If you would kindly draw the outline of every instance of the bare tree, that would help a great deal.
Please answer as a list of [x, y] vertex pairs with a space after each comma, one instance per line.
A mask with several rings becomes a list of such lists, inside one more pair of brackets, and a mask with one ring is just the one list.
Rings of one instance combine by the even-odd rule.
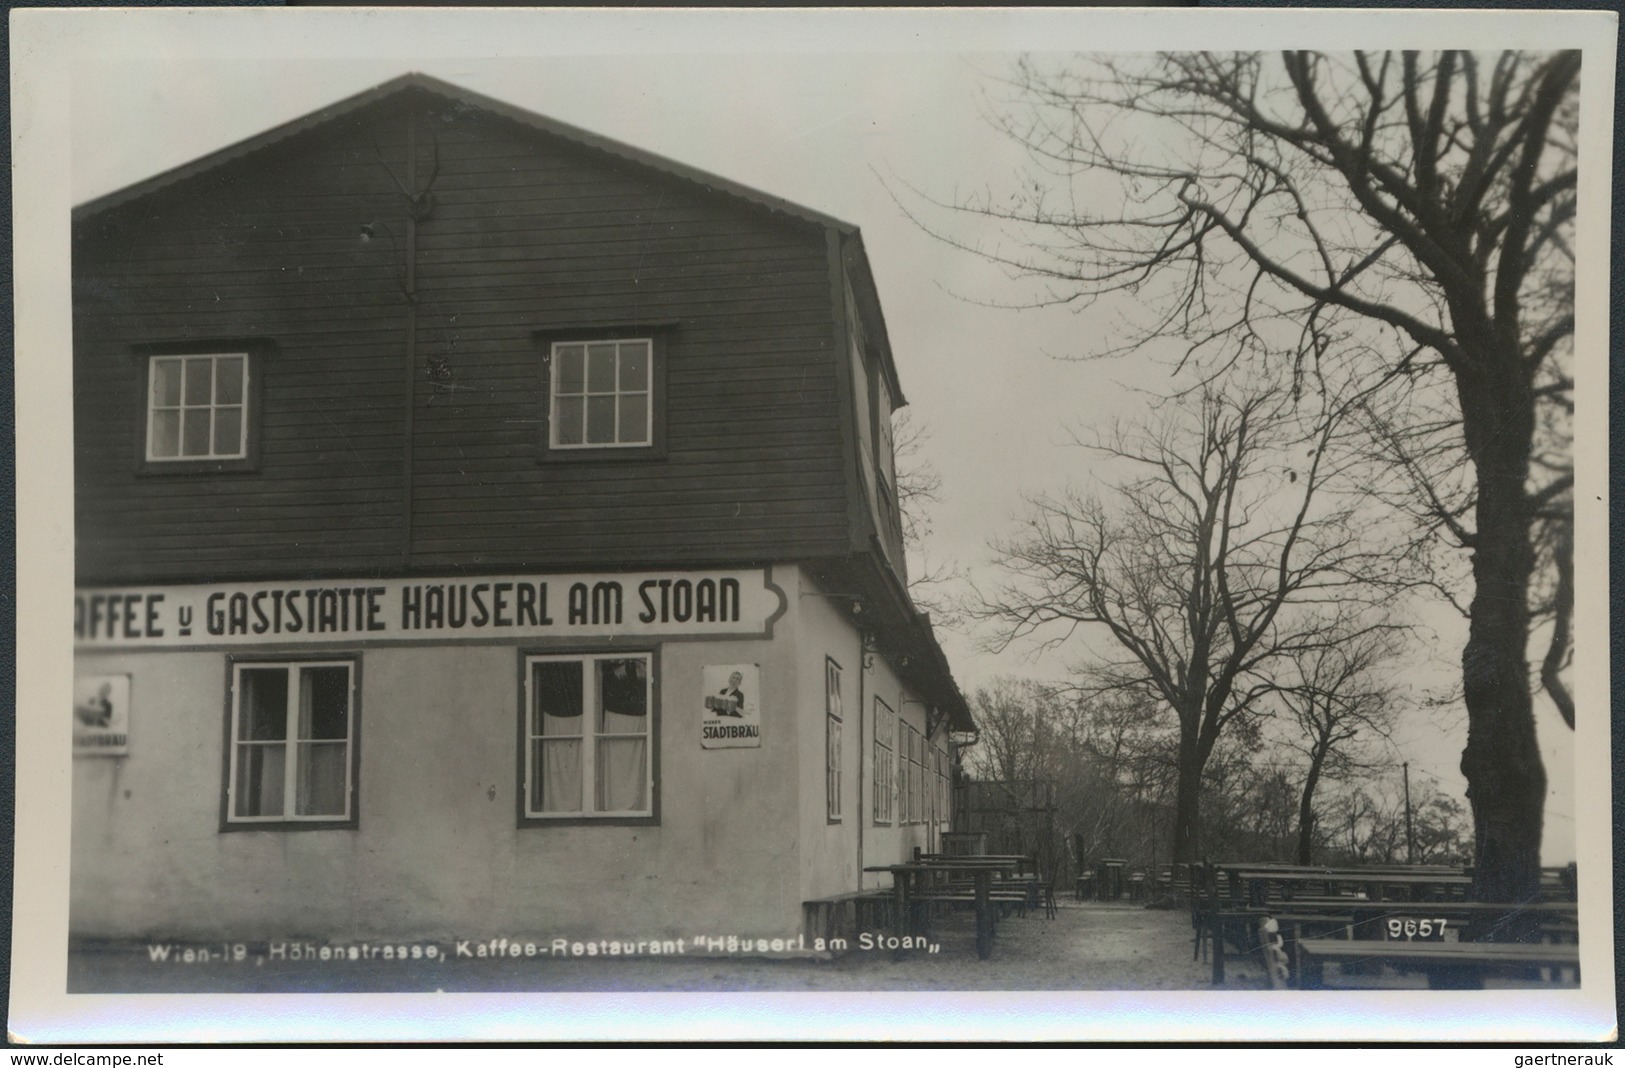
[[917, 607], [929, 614], [935, 623], [952, 627], [960, 621], [961, 614], [953, 596], [953, 586], [963, 575], [952, 561], [932, 560], [927, 547], [933, 529], [932, 506], [940, 502], [941, 474], [925, 455], [925, 444], [930, 435], [926, 424], [913, 420], [912, 409], [904, 408], [893, 417], [894, 463], [896, 474], [896, 493], [905, 547], [911, 555], [908, 584], [910, 595]]
[[1420, 782], [1413, 784], [1409, 836], [1403, 789], [1391, 774], [1350, 786], [1330, 800], [1328, 824], [1323, 830], [1323, 848], [1329, 853], [1339, 853], [1356, 863], [1390, 863], [1411, 860], [1416, 863], [1466, 863], [1472, 854], [1473, 836], [1470, 818], [1459, 801], [1440, 792], [1432, 783]]
[[1360, 627], [1367, 632], [1360, 638], [1306, 650], [1293, 657], [1289, 677], [1281, 685], [1280, 696], [1299, 732], [1283, 743], [1303, 756], [1307, 763], [1297, 797], [1297, 864], [1312, 863], [1316, 819], [1314, 803], [1322, 776], [1347, 776], [1357, 764], [1355, 743], [1363, 735], [1386, 736], [1391, 728], [1396, 688], [1377, 679], [1377, 671], [1392, 662], [1396, 652], [1392, 633]]
[[971, 770], [984, 778], [997, 781], [1054, 780], [1061, 775], [1066, 740], [1070, 734], [1070, 710], [1054, 689], [1034, 680], [1000, 676], [974, 693], [973, 702], [978, 729], [978, 743], [969, 756]]
[[915, 421], [911, 408], [904, 408], [893, 416], [893, 450], [896, 475], [896, 494], [905, 542], [918, 545], [932, 532], [930, 506], [940, 501], [941, 477], [934, 465], [924, 456], [924, 447], [930, 432], [924, 423]]
[[[1044, 299], [1084, 306], [1097, 299], [1136, 321], [1121, 352], [1169, 340], [1210, 370], [1290, 351], [1294, 372], [1310, 383], [1325, 376], [1403, 391], [1418, 386], [1445, 405], [1427, 414], [1457, 436], [1473, 473], [1467, 502], [1422, 498], [1433, 519], [1470, 553], [1472, 590], [1461, 677], [1470, 730], [1462, 759], [1475, 826], [1475, 892], [1482, 900], [1522, 900], [1537, 892], [1545, 777], [1535, 736], [1528, 650], [1537, 525], [1570, 490], [1564, 466], [1535, 463], [1547, 407], [1567, 411], [1571, 398], [1579, 53], [1288, 53], [1173, 54], [1020, 66], [1013, 82], [1025, 104], [1004, 121], [1042, 171], [1007, 199], [982, 198], [957, 206], [1010, 225], [1018, 251], [966, 240], [959, 242], [1042, 282]], [[1553, 646], [1540, 677], [1569, 717], [1573, 706], [1554, 687], [1569, 641], [1566, 600], [1552, 596]], [[1566, 568], [1566, 541], [1551, 539], [1553, 566]]]
[[1097, 694], [1129, 691], [1155, 696], [1178, 720], [1178, 749], [1172, 860], [1186, 864], [1198, 858], [1202, 774], [1222, 734], [1253, 716], [1276, 685], [1272, 672], [1288, 658], [1361, 636], [1344, 625], [1347, 607], [1360, 600], [1381, 600], [1390, 559], [1363, 538], [1365, 525], [1353, 498], [1335, 495], [1332, 488], [1344, 473], [1337, 458], [1339, 411], [1305, 423], [1289, 396], [1275, 389], [1225, 393], [1211, 390], [1173, 401], [1162, 423], [1146, 430], [1124, 431], [1094, 450], [1128, 471], [1107, 499], [1067, 495], [1039, 500], [1027, 530], [997, 547], [1014, 580], [984, 605], [983, 614], [1001, 625], [1004, 643], [1029, 634], [1059, 644], [1082, 628], [1096, 631], [1123, 655], [1098, 657], [1086, 666], [1087, 687]]

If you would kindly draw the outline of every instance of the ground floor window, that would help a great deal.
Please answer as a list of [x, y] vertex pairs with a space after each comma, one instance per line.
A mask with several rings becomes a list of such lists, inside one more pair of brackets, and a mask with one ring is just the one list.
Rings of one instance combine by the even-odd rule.
[[826, 658], [826, 816], [829, 821], [834, 822], [842, 820], [842, 776], [841, 772], [843, 709], [841, 689], [841, 667], [834, 660]]
[[876, 697], [874, 703], [874, 744], [873, 819], [876, 824], [892, 824], [894, 817], [894, 800], [895, 792], [894, 775], [895, 767], [893, 752], [896, 718], [894, 711], [881, 698]]
[[899, 790], [898, 814], [899, 822], [906, 824], [916, 822], [918, 817], [916, 773], [917, 764], [912, 758], [918, 731], [906, 721], [900, 723], [900, 732], [898, 738], [897, 758]]
[[564, 817], [647, 817], [653, 815], [652, 663], [649, 653], [600, 655], [534, 656], [526, 658], [526, 737], [523, 792], [526, 817], [541, 819]]
[[922, 758], [925, 740], [920, 732], [911, 728], [908, 756], [910, 763], [910, 785], [909, 816], [910, 822], [921, 823], [926, 821], [925, 801], [926, 797]]
[[351, 661], [314, 661], [306, 662], [238, 662], [233, 665], [231, 734], [225, 820], [231, 824], [351, 822], [354, 811], [356, 712], [355, 664]]

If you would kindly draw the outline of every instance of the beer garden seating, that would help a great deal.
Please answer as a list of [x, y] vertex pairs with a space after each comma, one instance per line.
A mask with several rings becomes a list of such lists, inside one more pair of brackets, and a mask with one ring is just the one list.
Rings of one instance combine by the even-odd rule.
[[1192, 923], [1195, 930], [1194, 959], [1211, 948], [1214, 984], [1223, 983], [1225, 958], [1230, 946], [1247, 953], [1259, 948], [1259, 932], [1270, 919], [1280, 931], [1291, 973], [1300, 986], [1323, 986], [1325, 964], [1336, 964], [1343, 975], [1367, 973], [1383, 965], [1427, 973], [1431, 985], [1453, 988], [1480, 985], [1486, 976], [1545, 967], [1555, 981], [1569, 970], [1578, 975], [1575, 866], [1543, 872], [1541, 900], [1518, 905], [1470, 902], [1471, 872], [1465, 868], [1434, 865], [1300, 866], [1270, 863], [1199, 864], [1193, 871]]

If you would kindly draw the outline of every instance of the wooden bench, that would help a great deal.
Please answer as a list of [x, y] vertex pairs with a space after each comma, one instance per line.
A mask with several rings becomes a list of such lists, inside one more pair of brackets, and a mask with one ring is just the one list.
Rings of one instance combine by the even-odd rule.
[[1424, 903], [1367, 901], [1347, 903], [1340, 907], [1319, 909], [1294, 906], [1292, 910], [1274, 913], [1282, 929], [1285, 946], [1294, 976], [1300, 970], [1298, 943], [1310, 938], [1334, 935], [1359, 943], [1438, 945], [1451, 933], [1457, 943], [1496, 946], [1578, 942], [1578, 916], [1572, 905], [1541, 903], [1519, 905], [1467, 902]]
[[827, 944], [835, 937], [855, 938], [857, 932], [866, 929], [886, 929], [894, 925], [891, 913], [893, 906], [893, 893], [886, 889], [866, 889], [803, 902], [803, 929], [810, 939], [823, 937]]
[[1383, 942], [1311, 938], [1298, 941], [1298, 984], [1301, 989], [1325, 989], [1324, 970], [1327, 964], [1381, 965], [1426, 972], [1430, 989], [1478, 989], [1486, 977], [1510, 972], [1520, 973], [1539, 968], [1552, 969], [1553, 980], [1565, 970], [1572, 970], [1576, 983], [1579, 979], [1579, 954], [1578, 945], [1465, 942]]

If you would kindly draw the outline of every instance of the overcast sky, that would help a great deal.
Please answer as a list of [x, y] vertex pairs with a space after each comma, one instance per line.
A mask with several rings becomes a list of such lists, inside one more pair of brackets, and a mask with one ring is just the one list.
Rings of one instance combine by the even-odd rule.
[[[212, 47], [207, 34], [184, 46], [172, 37], [133, 42], [76, 65], [71, 74], [71, 194], [74, 204], [101, 196], [413, 69], [703, 169], [856, 224], [864, 231], [906, 397], [930, 435], [922, 453], [943, 479], [928, 555], [963, 566], [985, 586], [995, 580], [987, 544], [1024, 510], [1024, 496], [1089, 481], [1088, 456], [1069, 444], [1072, 432], [1136, 410], [1143, 400], [1126, 387], [1159, 388], [1167, 374], [1147, 361], [1077, 364], [1058, 357], [1087, 355], [1113, 324], [1063, 309], [1021, 310], [980, 305], [966, 295], [1018, 301], [1023, 293], [984, 263], [933, 240], [903, 215], [893, 195], [915, 204], [910, 186], [941, 199], [986, 187], [1005, 189], [1023, 160], [1017, 147], [992, 130], [983, 115], [1002, 101], [989, 78], [1006, 72], [1014, 53], [943, 51], [888, 37], [898, 50], [860, 52], [861, 34], [844, 50], [702, 52], [628, 37], [625, 51], [605, 50], [602, 37], [571, 46], [542, 34], [531, 39], [534, 56], [490, 58], [498, 49], [443, 48], [447, 37], [390, 37], [347, 49], [324, 42]], [[976, 633], [942, 634], [957, 677], [968, 694], [1000, 671], [1059, 678], [1082, 649], [1033, 660], [1023, 648], [996, 657], [979, 648]], [[1464, 785], [1455, 767], [1465, 738], [1464, 714], [1439, 724], [1412, 717], [1401, 730], [1415, 777], [1429, 776], [1458, 798]], [[1571, 735], [1547, 709], [1539, 725], [1553, 784], [1546, 835], [1548, 862], [1572, 858]], [[1442, 633], [1439, 660], [1447, 674], [1458, 661], [1462, 633]]]

